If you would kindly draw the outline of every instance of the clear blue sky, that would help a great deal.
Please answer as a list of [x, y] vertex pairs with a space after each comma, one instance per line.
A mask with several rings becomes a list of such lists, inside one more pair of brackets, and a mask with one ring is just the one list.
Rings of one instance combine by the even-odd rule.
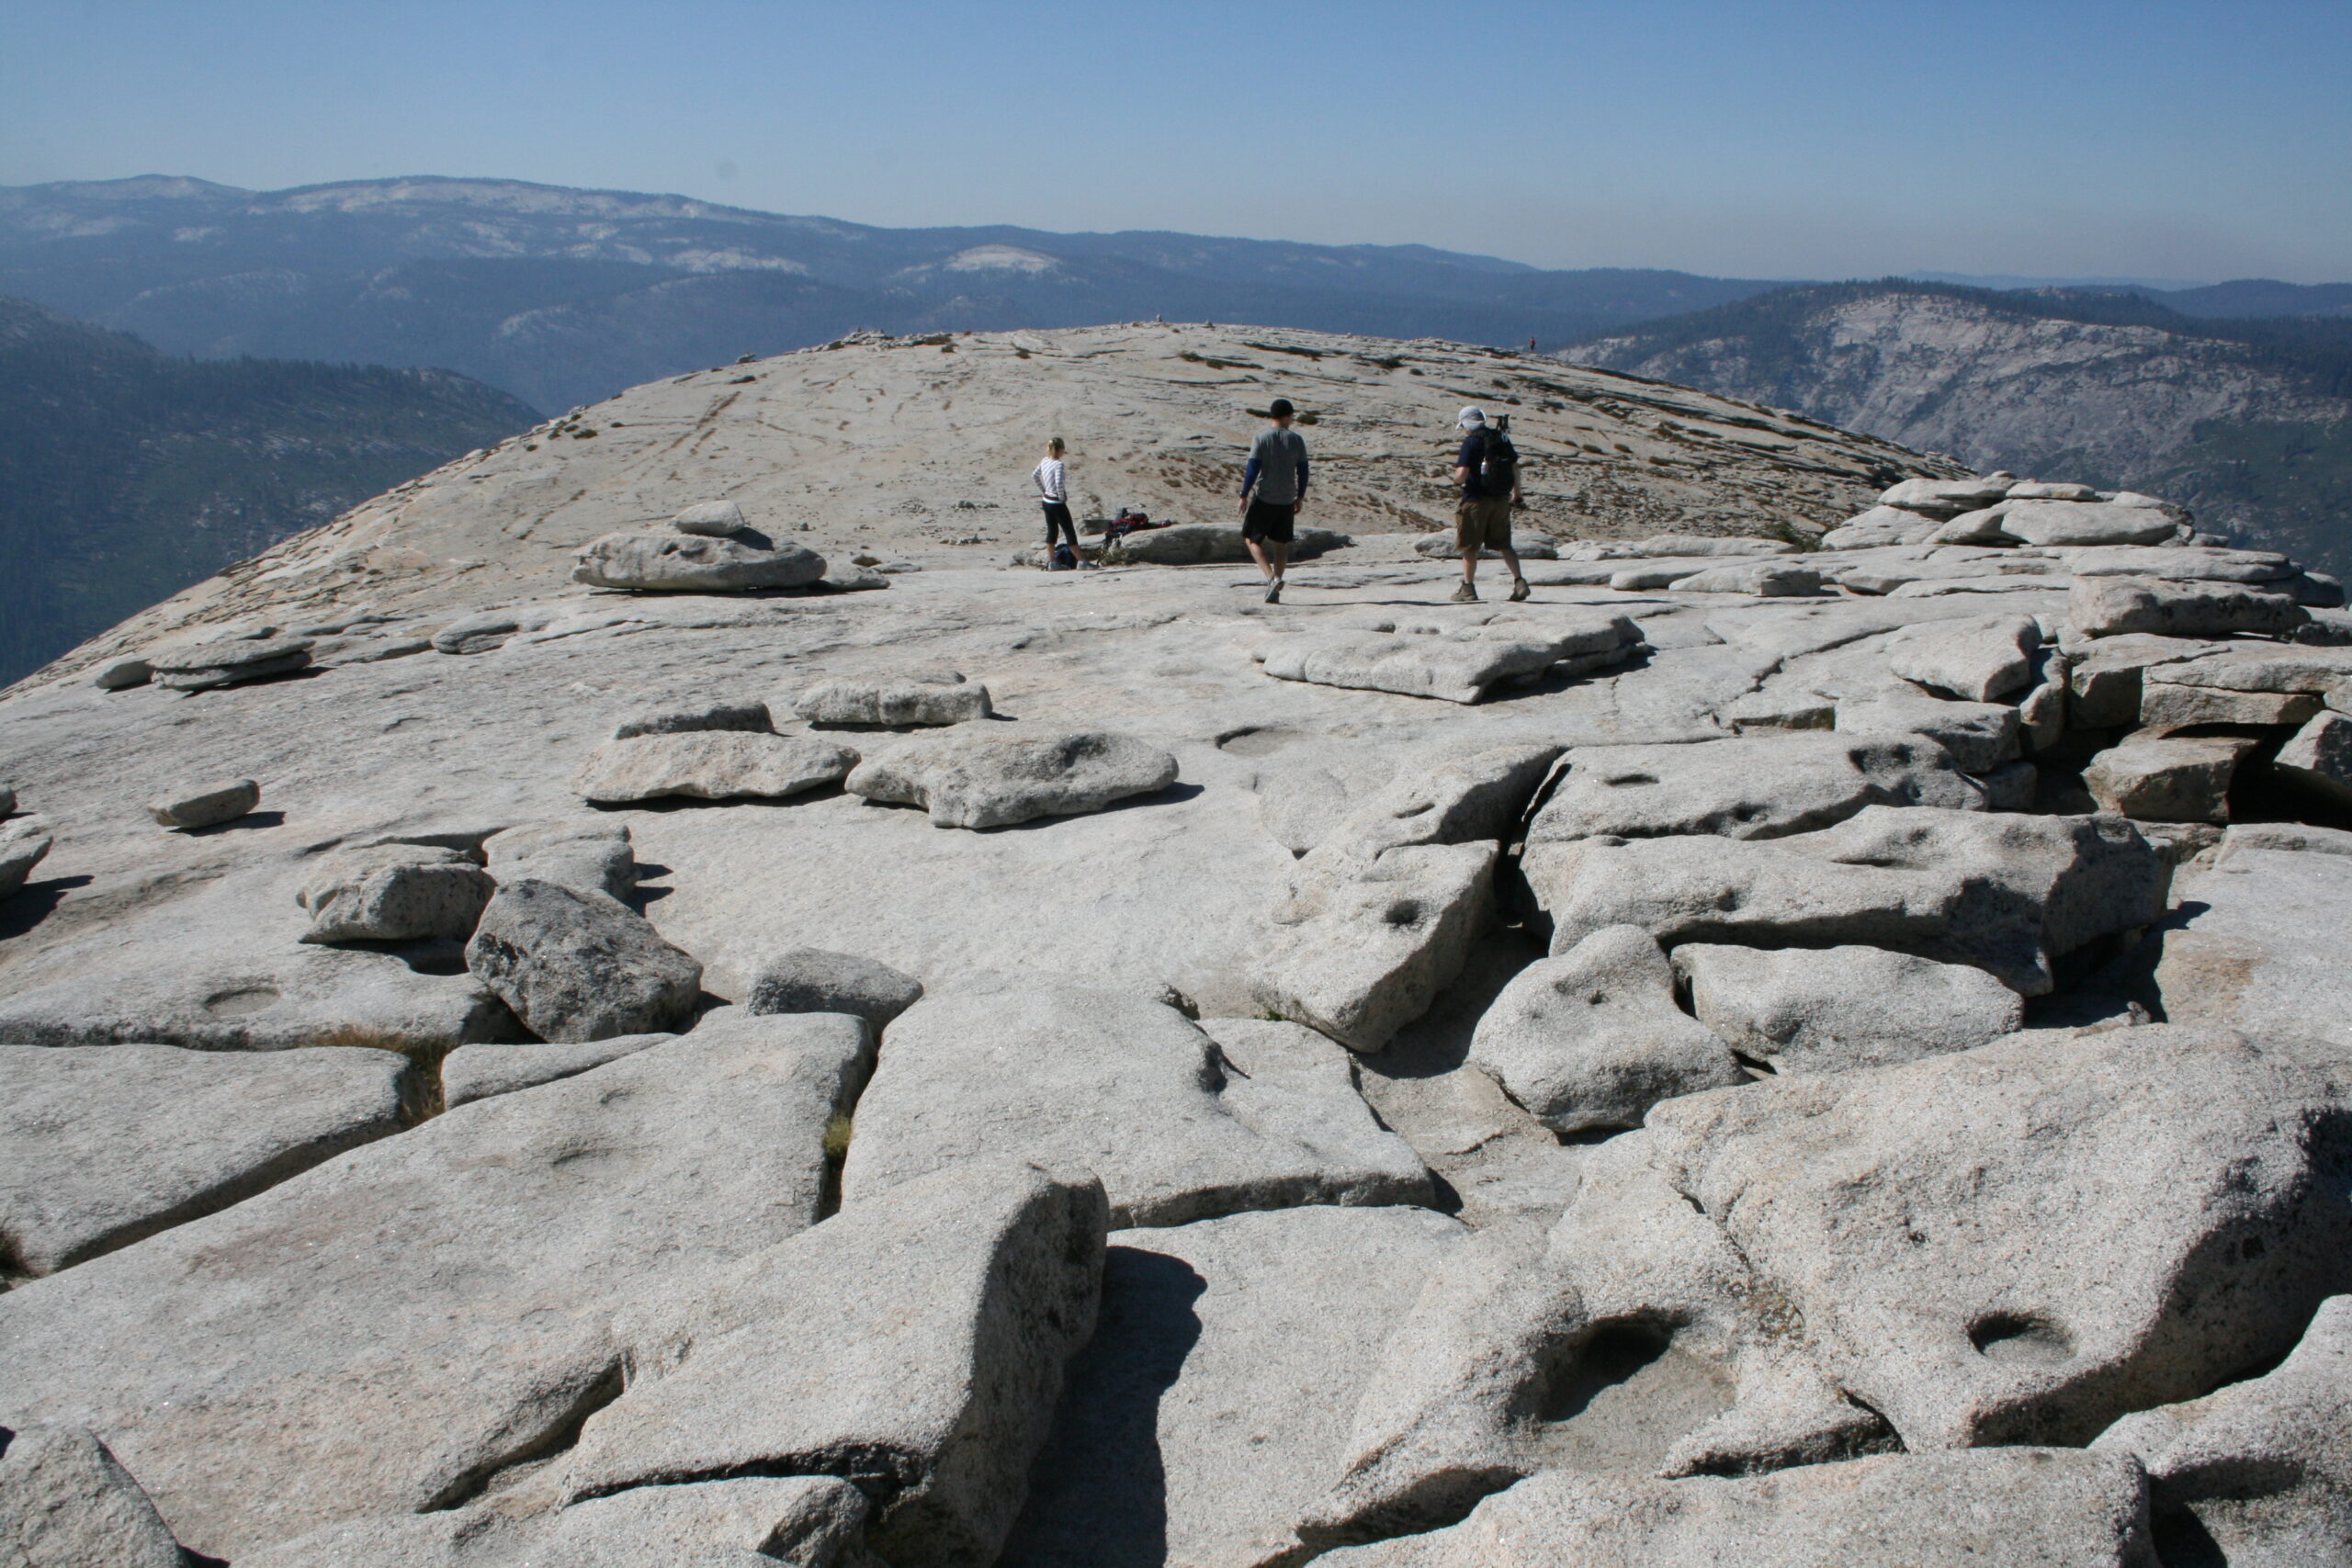
[[1152, 228], [1325, 242], [1424, 243], [1556, 266], [1653, 265], [1749, 276], [1852, 276], [1900, 271], [2352, 279], [2352, 2], [1991, 3], [1959, 0], [1621, 0], [1615, 4], [902, 4], [294, 0], [0, 0], [0, 185], [169, 172], [259, 188], [413, 173], [481, 175], [654, 191], [889, 225], [1012, 222], [1055, 230]]

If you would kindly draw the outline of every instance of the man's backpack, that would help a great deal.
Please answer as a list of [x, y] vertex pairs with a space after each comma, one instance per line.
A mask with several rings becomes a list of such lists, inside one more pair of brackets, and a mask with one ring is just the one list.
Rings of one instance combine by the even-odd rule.
[[1484, 431], [1480, 452], [1479, 478], [1481, 493], [1487, 496], [1509, 495], [1516, 483], [1517, 454], [1508, 435], [1498, 429], [1489, 428]]
[[1055, 546], [1052, 552], [1049, 570], [1074, 570], [1078, 564], [1078, 558], [1067, 543], [1061, 543]]

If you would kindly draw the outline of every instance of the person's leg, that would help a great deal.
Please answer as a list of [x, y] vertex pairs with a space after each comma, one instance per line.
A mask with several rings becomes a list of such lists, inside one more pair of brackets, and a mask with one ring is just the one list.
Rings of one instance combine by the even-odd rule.
[[1263, 578], [1270, 583], [1273, 581], [1275, 573], [1268, 556], [1268, 547], [1265, 542], [1254, 535], [1245, 535], [1245, 541], [1251, 556], [1261, 570]]
[[1463, 581], [1453, 597], [1455, 603], [1476, 602], [1475, 572], [1481, 542], [1476, 502], [1466, 498], [1457, 503], [1455, 540], [1462, 565]]
[[1290, 542], [1285, 540], [1273, 540], [1269, 543], [1269, 552], [1272, 558], [1272, 576], [1277, 584], [1281, 583], [1284, 577], [1291, 547]]

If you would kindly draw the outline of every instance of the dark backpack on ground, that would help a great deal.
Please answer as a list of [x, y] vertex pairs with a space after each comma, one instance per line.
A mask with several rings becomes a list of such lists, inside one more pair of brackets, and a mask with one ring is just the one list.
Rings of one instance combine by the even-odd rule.
[[1075, 570], [1078, 564], [1077, 557], [1066, 542], [1055, 546], [1052, 553], [1050, 570]]
[[1479, 493], [1488, 497], [1510, 494], [1516, 483], [1517, 454], [1507, 434], [1490, 426], [1484, 431], [1479, 454]]

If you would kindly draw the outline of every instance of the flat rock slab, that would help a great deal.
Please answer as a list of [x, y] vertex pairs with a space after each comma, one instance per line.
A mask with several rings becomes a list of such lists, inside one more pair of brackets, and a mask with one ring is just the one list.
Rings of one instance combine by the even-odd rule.
[[2253, 842], [2227, 842], [2210, 863], [2185, 867], [2174, 879], [2174, 913], [2134, 951], [2134, 957], [2153, 966], [2151, 983], [2165, 1017], [2175, 1021], [2240, 1029], [2260, 1036], [2303, 1037], [2352, 1045], [2352, 940], [2342, 912], [2352, 906], [2352, 856], [2302, 849], [2257, 848]]
[[1068, 1363], [1089, 1339], [1096, 1322], [1107, 1215], [1102, 1186], [1088, 1176], [1057, 1177], [1016, 1160], [982, 1160], [906, 1185], [737, 1263], [684, 1281], [634, 1311], [619, 1327], [631, 1348], [630, 1384], [619, 1399], [589, 1418], [565, 1470], [569, 1499], [744, 1475], [834, 1475], [855, 1483], [881, 1504], [867, 1538], [889, 1561], [989, 1568], [1019, 1511], [1031, 1460], [1046, 1437]]
[[1871, 805], [1925, 805], [1961, 809], [1981, 808], [1983, 788], [1964, 776], [1943, 746], [1927, 738], [1803, 734], [1750, 736], [1693, 744], [1582, 747], [1573, 749], [1548, 798], [1527, 827], [1527, 843], [1554, 843], [1600, 836], [1636, 838], [1702, 834], [1744, 839], [1775, 838], [1834, 826]]
[[90, 977], [63, 980], [0, 998], [0, 1041], [52, 1046], [159, 1043], [208, 1051], [274, 1051], [329, 1043], [417, 1053], [522, 1037], [515, 1017], [491, 989], [470, 977], [420, 975], [399, 958], [377, 953], [309, 946], [257, 962], [214, 959], [134, 964]]
[[769, 549], [731, 537], [715, 537], [686, 535], [615, 534], [594, 540], [580, 551], [572, 580], [594, 587], [654, 592], [709, 592], [801, 587], [825, 577], [825, 558], [794, 544]]
[[1570, 660], [1584, 668], [1600, 668], [1629, 659], [1641, 645], [1639, 630], [1627, 616], [1602, 614], [1561, 625], [1520, 619], [1496, 621], [1458, 631], [1427, 633], [1367, 629], [1305, 635], [1280, 639], [1264, 651], [1263, 672], [1277, 679], [1348, 688], [1382, 691], [1464, 704], [1476, 703], [1499, 682], [1539, 674]]
[[485, 908], [465, 952], [469, 971], [503, 999], [531, 1032], [547, 1042], [578, 1043], [628, 1034], [673, 1031], [684, 1027], [697, 1005], [702, 970], [697, 961], [662, 939], [650, 921], [610, 897], [523, 878], [502, 886]]
[[1329, 1568], [1649, 1568], [1736, 1562], [1743, 1568], [2137, 1568], [2156, 1561], [2146, 1518], [2146, 1483], [2121, 1457], [2046, 1449], [2006, 1449], [1965, 1454], [1875, 1457], [1741, 1479], [1702, 1477], [1666, 1481], [1552, 1472], [1526, 1481], [1484, 1502], [1461, 1524], [1431, 1533], [1327, 1553], [1317, 1560]]
[[1984, 970], [1866, 947], [1762, 949], [1695, 942], [1679, 945], [1673, 953], [1674, 969], [1689, 989], [1692, 1012], [1713, 1034], [1741, 1055], [1762, 1060], [1782, 1074], [1832, 1072], [1892, 1065], [1985, 1044], [2023, 1026], [2023, 999]]
[[569, 1077], [678, 1037], [673, 1033], [658, 1032], [617, 1036], [590, 1043], [565, 1044], [492, 1044], [461, 1046], [444, 1059], [441, 1068], [442, 1100], [446, 1109]]
[[835, 743], [812, 738], [729, 730], [701, 730], [642, 735], [611, 740], [599, 747], [573, 779], [574, 790], [594, 805], [621, 805], [674, 795], [705, 799], [785, 798], [839, 783], [859, 763], [859, 752]]
[[2038, 623], [2030, 616], [2005, 615], [1942, 624], [1897, 633], [1891, 642], [1889, 667], [1895, 675], [1928, 688], [1939, 695], [1969, 702], [1989, 702], [2016, 693], [2033, 683], [2033, 657], [2042, 639]]
[[1431, 1271], [1468, 1234], [1458, 1222], [1419, 1209], [1312, 1207], [1233, 1216], [1175, 1228], [1113, 1233], [1105, 1261], [1101, 1318], [1092, 1340], [1072, 1367], [1049, 1439], [1031, 1472], [1029, 1502], [999, 1562], [1001, 1568], [1155, 1568], [1172, 1562], [1209, 1568], [1254, 1568], [1300, 1550], [1295, 1527], [1329, 1483], [1376, 1348], [1412, 1308]]
[[167, 828], [195, 829], [216, 826], [246, 816], [257, 807], [261, 791], [255, 780], [244, 779], [225, 782], [200, 784], [174, 790], [151, 801], [147, 808], [157, 823]]
[[987, 718], [993, 711], [988, 688], [956, 674], [950, 678], [887, 681], [828, 681], [810, 687], [796, 697], [792, 710], [797, 718], [814, 725], [888, 728], [943, 727]]
[[2228, 583], [2182, 582], [2132, 577], [2100, 577], [2077, 579], [2069, 593], [2067, 620], [2083, 636], [2096, 637], [2132, 633], [2187, 637], [2207, 637], [2247, 634], [2285, 636], [2310, 620], [2306, 610], [2289, 595]]
[[310, 663], [312, 642], [310, 638], [272, 637], [261, 638], [231, 638], [147, 655], [153, 683], [167, 689], [194, 692], [254, 681], [298, 671]]
[[770, 732], [773, 728], [772, 714], [764, 702], [745, 698], [724, 697], [684, 704], [675, 704], [640, 709], [616, 721], [611, 738], [623, 740], [637, 736], [707, 731]]
[[495, 833], [483, 841], [482, 852], [493, 880], [503, 883], [528, 878], [555, 883], [581, 892], [599, 892], [624, 901], [634, 892], [639, 875], [630, 832], [626, 823], [591, 818], [525, 824]]
[[0, 1166], [0, 1235], [13, 1270], [47, 1275], [228, 1206], [344, 1152], [400, 1130], [406, 1058], [390, 1052], [317, 1047], [256, 1055], [197, 1052], [160, 1044], [97, 1047], [0, 1046], [0, 1142], [10, 1153]]
[[2040, 547], [2150, 546], [2169, 543], [2182, 535], [2178, 521], [2167, 509], [2106, 502], [2037, 499], [2009, 499], [2004, 502], [2000, 532], [2025, 544]]
[[2008, 474], [1955, 479], [1917, 479], [1902, 481], [1885, 491], [1879, 499], [1881, 506], [1905, 509], [1928, 516], [1949, 517], [1989, 505], [2005, 498], [2016, 479]]
[[536, 1514], [519, 1514], [497, 1502], [411, 1515], [389, 1515], [334, 1524], [239, 1559], [236, 1568], [513, 1568], [532, 1564], [560, 1564], [562, 1568], [645, 1568], [650, 1563], [686, 1563], [700, 1568], [761, 1568], [778, 1562], [789, 1568], [861, 1568], [873, 1561], [863, 1551], [863, 1529], [870, 1507], [855, 1485], [831, 1477], [754, 1477], [634, 1489]]
[[852, 1020], [816, 1018], [757, 1020], [638, 1054], [574, 1078], [469, 1105], [326, 1163], [232, 1208], [0, 1296], [0, 1407], [32, 1419], [79, 1424], [97, 1432], [153, 1495], [185, 1545], [228, 1559], [337, 1519], [445, 1506], [569, 1430], [616, 1386], [621, 1350], [606, 1325], [614, 1309], [710, 1266], [781, 1240], [815, 1222], [824, 1192], [823, 1126], [844, 1103], [867, 1059], [864, 1030]]
[[2130, 825], [2112, 817], [2057, 818], [1872, 806], [1832, 829], [1762, 842], [1683, 838], [1531, 845], [1523, 874], [1555, 926], [1552, 951], [1562, 953], [1604, 925], [1636, 924], [1668, 944], [1705, 940], [1745, 945], [1868, 945], [1984, 968], [2023, 995], [2045, 994], [2053, 987], [2048, 961], [2099, 935], [2151, 923], [2161, 915], [2165, 868]]
[[1676, 580], [1671, 585], [1677, 592], [1737, 593], [1761, 597], [1802, 596], [1819, 593], [1823, 587], [1823, 575], [1813, 568], [1771, 559], [1713, 567]]
[[845, 789], [872, 802], [925, 807], [934, 827], [980, 829], [1011, 826], [1042, 818], [1091, 813], [1125, 798], [1159, 793], [1176, 782], [1179, 763], [1171, 754], [1133, 738], [1101, 729], [1001, 735], [962, 732], [910, 739], [865, 759], [846, 777]]
[[920, 1178], [986, 1156], [1027, 1158], [1053, 1169], [1093, 1172], [1105, 1184], [1114, 1225], [1172, 1225], [1246, 1210], [1316, 1202], [1374, 1205], [1426, 1200], [1428, 1172], [1404, 1141], [1380, 1128], [1354, 1088], [1341, 1050], [1297, 1032], [1267, 1041], [1239, 1039], [1231, 1053], [1172, 1009], [1126, 995], [1026, 985], [1017, 989], [932, 995], [895, 1021], [875, 1077], [863, 1097], [842, 1180], [846, 1210]]
[[[1148, 529], [1126, 535], [1105, 551], [1104, 559], [1111, 564], [1188, 565], [1247, 561], [1252, 558], [1238, 525], [1184, 524], [1160, 529]], [[1290, 553], [1291, 559], [1309, 558], [1353, 543], [1351, 536], [1322, 528], [1295, 527]]]
[[2144, 576], [2179, 580], [2226, 581], [2257, 584], [2294, 578], [2297, 569], [2288, 557], [2273, 552], [2188, 546], [2163, 547], [2098, 547], [2070, 549], [2060, 556], [2066, 572], [2077, 577]]

